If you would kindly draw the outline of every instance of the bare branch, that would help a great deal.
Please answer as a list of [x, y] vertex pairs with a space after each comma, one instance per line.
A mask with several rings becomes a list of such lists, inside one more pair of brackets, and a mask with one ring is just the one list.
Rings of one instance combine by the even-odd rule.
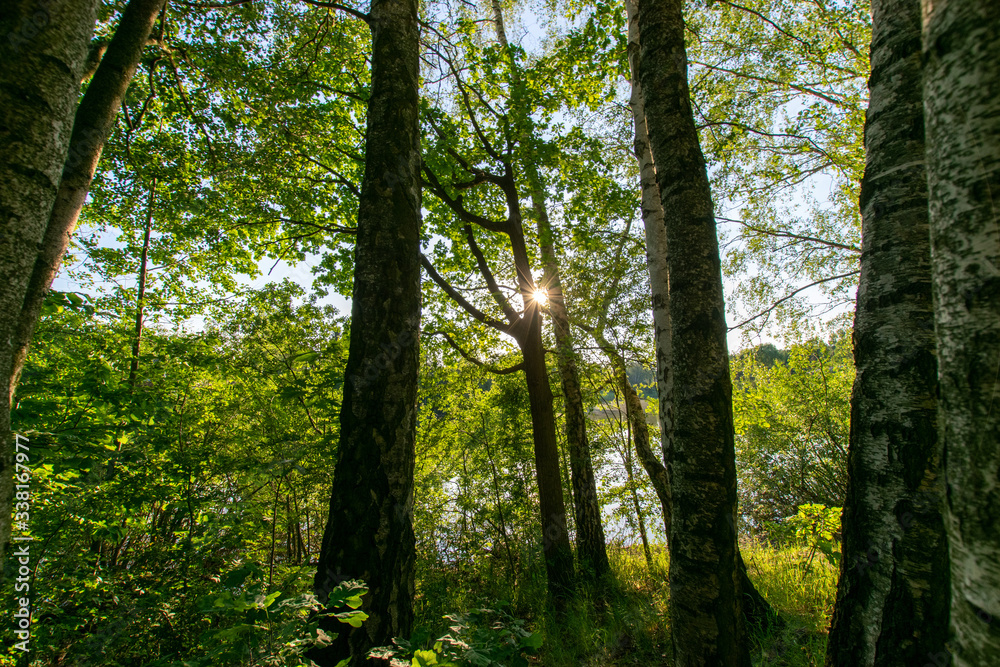
[[701, 66], [711, 70], [733, 75], [738, 77], [770, 84], [782, 88], [788, 88], [804, 94], [815, 96], [839, 107], [844, 107], [848, 106], [843, 99], [838, 99], [814, 89], [789, 82], [785, 82], [744, 72], [740, 72], [717, 66], [695, 61], [691, 61], [691, 65]]
[[746, 229], [755, 233], [781, 238], [787, 238], [815, 243], [829, 247], [840, 249], [857, 254], [861, 254], [861, 250], [858, 246], [844, 244], [826, 239], [779, 230], [773, 230], [752, 225], [744, 221], [717, 216], [717, 220], [736, 223], [741, 225]]
[[834, 161], [834, 158], [822, 147], [811, 138], [806, 136], [794, 134], [766, 132], [741, 123], [722, 121], [713, 121], [698, 125], [698, 129], [700, 129], [717, 126], [725, 126], [734, 127], [741, 130], [769, 138], [783, 138], [796, 139], [807, 142], [815, 151], [823, 155], [827, 160]]

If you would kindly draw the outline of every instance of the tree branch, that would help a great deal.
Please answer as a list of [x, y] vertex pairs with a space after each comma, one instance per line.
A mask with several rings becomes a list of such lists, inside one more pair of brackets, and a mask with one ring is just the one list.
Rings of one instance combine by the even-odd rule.
[[757, 81], [777, 86], [791, 89], [804, 94], [808, 94], [824, 100], [839, 107], [843, 107], [847, 106], [843, 100], [839, 100], [835, 98], [814, 89], [788, 82], [784, 82], [769, 78], [736, 71], [721, 67], [711, 65], [703, 62], [691, 61], [690, 65], [700, 66], [715, 71], [724, 73], [743, 78]]
[[335, 9], [346, 13], [360, 19], [370, 26], [371, 24], [371, 16], [350, 7], [330, 2], [322, 2], [318, 0], [299, 0], [302, 2], [309, 5], [324, 8]]
[[458, 352], [463, 358], [477, 366], [493, 374], [502, 375], [514, 373], [523, 370], [524, 366], [524, 361], [520, 362], [510, 367], [504, 368], [498, 368], [487, 364], [478, 360], [459, 346], [447, 332], [436, 330], [434, 331], [425, 332], [425, 335], [440, 335], [448, 342], [450, 346]]
[[757, 17], [762, 21], [770, 25], [780, 33], [801, 44], [811, 53], [814, 48], [810, 43], [787, 31], [782, 28], [762, 14], [750, 8], [725, 0], [716, 0], [721, 3], [751, 14]]
[[424, 183], [429, 186], [436, 196], [448, 206], [463, 222], [475, 224], [491, 231], [502, 233], [509, 233], [507, 221], [502, 222], [493, 220], [468, 211], [463, 204], [461, 195], [455, 198], [449, 196], [443, 186], [431, 170], [424, 163], [423, 172], [426, 176]]
[[861, 254], [861, 249], [856, 246], [844, 244], [826, 239], [804, 235], [795, 234], [790, 232], [775, 230], [771, 230], [755, 226], [741, 220], [726, 218], [719, 216], [716, 220], [738, 223], [746, 229], [759, 234], [781, 238], [787, 238], [811, 242], [830, 247], [840, 249], [854, 253]]
[[514, 324], [519, 318], [517, 311], [510, 305], [507, 299], [502, 293], [498, 284], [488, 264], [482, 251], [476, 242], [471, 225], [465, 224], [464, 229], [468, 245], [476, 260], [480, 272], [487, 284], [491, 295], [503, 311], [510, 324]]
[[454, 301], [476, 320], [508, 335], [513, 335], [508, 325], [485, 314], [470, 303], [451, 285], [438, 273], [431, 262], [425, 255], [421, 254], [421, 264], [435, 283]]
[[760, 312], [734, 326], [728, 327], [729, 331], [738, 329], [755, 320], [774, 311], [780, 304], [789, 300], [799, 293], [805, 290], [820, 284], [849, 277], [860, 273], [860, 269], [821, 279], [798, 288], [784, 297], [780, 299], [767, 308]]

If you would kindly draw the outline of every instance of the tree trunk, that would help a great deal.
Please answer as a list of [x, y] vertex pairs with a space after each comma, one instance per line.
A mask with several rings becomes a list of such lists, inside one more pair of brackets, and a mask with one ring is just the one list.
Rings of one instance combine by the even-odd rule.
[[[630, 106], [632, 110], [635, 133], [633, 148], [640, 167], [641, 209], [647, 248], [647, 265], [650, 273], [657, 367], [658, 413], [661, 430], [661, 449], [665, 461], [671, 448], [673, 425], [673, 375], [670, 362], [671, 356], [669, 301], [669, 279], [665, 222], [649, 142], [641, 83], [639, 79], [639, 60], [640, 50], [637, 8], [633, 0], [626, 0], [628, 23], [628, 50], [631, 78]], [[744, 620], [760, 635], [784, 626], [784, 621], [756, 588], [750, 579], [741, 555], [737, 552], [737, 566], [742, 596]], [[669, 475], [666, 468], [652, 452], [647, 429], [636, 440], [637, 452], [660, 498], [666, 531], [669, 536], [671, 524]], [[632, 414], [639, 415], [642, 409], [635, 390], [629, 385], [627, 400]]]
[[538, 223], [542, 258], [545, 266], [545, 284], [548, 294], [548, 311], [553, 324], [557, 350], [557, 365], [559, 370], [565, 409], [565, 430], [570, 453], [570, 463], [578, 555], [581, 575], [595, 583], [608, 574], [610, 570], [589, 441], [586, 429], [586, 418], [569, 321], [559, 277], [559, 271], [552, 243], [552, 232], [544, 202], [537, 202], [538, 191], [533, 193]]
[[547, 209], [540, 175], [534, 161], [534, 133], [529, 110], [525, 105], [520, 89], [520, 70], [510, 50], [505, 31], [501, 4], [496, 0], [492, 4], [498, 41], [507, 54], [515, 89], [515, 109], [522, 132], [519, 138], [524, 156], [524, 169], [538, 228], [540, 252], [545, 273], [542, 283], [547, 292], [548, 308], [555, 335], [558, 367], [565, 406], [565, 431], [570, 453], [570, 468], [580, 574], [594, 582], [607, 575], [610, 571], [588, 436], [586, 430], [586, 419], [568, 315], [562, 290], [558, 262], [554, 249], [553, 232]]
[[14, 439], [10, 429], [10, 403], [14, 389], [12, 378], [16, 350], [15, 329], [35, 260], [59, 186], [60, 178], [66, 159], [75, 109], [91, 36], [94, 29], [98, 1], [89, 0], [73, 3], [43, 3], [32, 0], [5, 0], [0, 5], [0, 125], [0, 299], [0, 373], [3, 377], [5, 402], [0, 411], [0, 564], [6, 564], [5, 552], [11, 536]]
[[608, 574], [610, 570], [589, 441], [586, 429], [586, 418], [569, 321], [559, 277], [559, 271], [552, 243], [552, 232], [540, 191], [533, 188], [533, 199], [537, 216], [542, 257], [545, 268], [544, 284], [547, 288], [548, 311], [553, 324], [556, 343], [557, 360], [565, 409], [565, 427], [570, 456], [570, 463], [578, 555], [581, 575], [595, 583]]
[[674, 425], [666, 462], [671, 482], [670, 581], [670, 611], [675, 665], [749, 665], [739, 581], [736, 524], [737, 499], [731, 389], [719, 250], [707, 173], [694, 122], [687, 83], [682, 0], [646, 0], [639, 6], [640, 50], [639, 68], [650, 143], [663, 210], [668, 248], [683, 248], [685, 252], [668, 254]]
[[550, 597], [558, 607], [572, 596], [574, 584], [573, 558], [566, 523], [566, 514], [560, 476], [558, 447], [552, 396], [541, 337], [541, 313], [536, 305], [524, 316], [533, 320], [521, 348], [524, 360], [524, 369], [528, 390], [532, 422], [536, 472], [543, 532], [543, 548]]
[[873, 25], [869, 108], [865, 126], [866, 168], [859, 199], [863, 221], [861, 267], [854, 332], [856, 376], [853, 392], [848, 469], [848, 488], [843, 515], [843, 554], [837, 602], [828, 643], [827, 666], [915, 665], [942, 651], [947, 640], [949, 591], [947, 542], [942, 519], [942, 452], [936, 429], [936, 367], [931, 288], [921, 81], [919, 0], [876, 0], [872, 3]]
[[155, 199], [156, 179], [154, 178], [149, 190], [144, 237], [139, 269], [135, 320], [133, 334], [132, 356], [130, 366], [128, 383], [131, 390], [134, 390], [139, 367], [139, 358], [144, 325], [144, 307], [148, 268], [148, 256], [151, 238], [153, 215], [153, 210]]
[[[542, 318], [539, 305], [534, 296], [535, 286], [523, 230], [523, 221], [512, 165], [504, 161], [504, 176], [494, 178], [504, 192], [508, 213], [506, 221], [490, 223], [492, 227], [509, 237], [520, 296], [525, 310], [519, 313], [502, 296], [484, 256], [475, 241], [471, 226], [466, 227], [466, 237], [470, 250], [476, 259], [479, 270], [507, 319], [506, 323], [491, 319], [470, 304], [438, 274], [429, 260], [422, 261], [430, 276], [452, 299], [480, 321], [515, 339], [522, 355], [522, 362], [514, 368], [524, 370], [529, 395], [544, 552], [549, 598], [560, 609], [572, 595], [575, 579], [571, 548], [567, 530], [554, 412], [541, 332]], [[447, 198], [432, 174], [428, 172], [437, 194], [461, 216], [466, 214], [460, 203]], [[465, 358], [472, 358], [459, 348]]]
[[645, 420], [645, 413], [638, 394], [629, 381], [625, 361], [621, 354], [599, 330], [592, 331], [595, 340], [607, 357], [611, 365], [618, 390], [624, 398], [627, 419], [638, 458], [648, 476], [660, 502], [665, 528], [669, 535], [670, 517], [670, 499], [669, 480], [665, 467], [652, 451], [649, 438], [649, 430]]
[[58, 270], [85, 201], [106, 139], [112, 128], [123, 99], [149, 38], [154, 23], [164, 4], [164, 0], [130, 0], [123, 13], [118, 27], [76, 111], [68, 155], [64, 165], [57, 195], [46, 226], [42, 243], [38, 248], [17, 322], [11, 388], [15, 389], [46, 296]]
[[536, 469], [549, 597], [559, 609], [572, 597], [575, 581], [572, 550], [568, 533], [562, 483], [560, 476], [558, 444], [552, 395], [545, 359], [545, 351], [541, 334], [542, 316], [540, 305], [534, 298], [535, 286], [531, 280], [532, 273], [523, 232], [523, 220], [517, 203], [512, 177], [509, 182], [508, 207], [511, 212], [509, 235], [521, 295], [525, 310], [516, 339], [522, 353], [530, 405]]
[[352, 629], [333, 620], [325, 629], [341, 635], [334, 644], [310, 657], [322, 666], [333, 665], [350, 653], [353, 666], [363, 664], [369, 648], [390, 643], [392, 637], [410, 635], [413, 617], [415, 541], [412, 525], [414, 453], [420, 312], [420, 140], [418, 124], [419, 76], [418, 6], [416, 0], [373, 0], [370, 17], [373, 38], [372, 83], [366, 137], [366, 160], [359, 207], [349, 352], [340, 420], [340, 440], [328, 521], [325, 529], [314, 590], [324, 604], [331, 589], [346, 579], [363, 579], [369, 588], [362, 609], [370, 616], [361, 628]]
[[640, 536], [648, 571], [652, 570], [653, 562], [644, 515], [639, 499], [634, 475], [631, 445], [633, 431], [631, 421], [626, 419], [626, 436], [624, 444], [624, 453], [623, 462], [625, 466], [628, 485], [637, 519]]
[[[639, 70], [640, 44], [639, 39], [638, 8], [635, 0], [625, 0], [628, 22], [628, 54], [631, 78], [630, 106], [632, 110], [635, 136], [633, 146], [634, 154], [639, 164], [641, 195], [641, 215], [644, 226], [647, 254], [647, 264], [650, 275], [655, 348], [657, 365], [657, 381], [659, 416], [661, 428], [661, 448], [664, 460], [667, 460], [673, 428], [672, 391], [673, 377], [671, 363], [671, 333], [669, 309], [669, 279], [666, 237], [663, 209], [656, 181], [656, 173], [651, 154]], [[670, 534], [669, 512], [664, 515], [666, 532]]]
[[939, 406], [938, 417], [946, 470], [945, 524], [949, 540], [951, 580], [951, 630], [955, 665], [1000, 665], [1000, 409], [1000, 204], [1000, 10], [994, 0], [923, 1], [924, 102], [934, 311], [938, 350]]

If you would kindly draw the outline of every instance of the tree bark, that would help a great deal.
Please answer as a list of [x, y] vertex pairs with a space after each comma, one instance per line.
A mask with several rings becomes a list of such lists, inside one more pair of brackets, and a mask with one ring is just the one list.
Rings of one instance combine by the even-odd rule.
[[664, 217], [667, 248], [684, 248], [684, 253], [668, 253], [669, 297], [674, 423], [666, 463], [671, 483], [670, 578], [670, 611], [675, 665], [749, 665], [739, 581], [736, 524], [737, 499], [731, 389], [719, 250], [709, 183], [690, 104], [681, 0], [647, 0], [639, 5], [640, 54], [639, 69], [650, 145]]
[[560, 476], [558, 447], [552, 396], [541, 337], [541, 313], [535, 305], [525, 317], [534, 319], [521, 347], [524, 360], [524, 369], [528, 390], [532, 422], [536, 473], [543, 532], [543, 548], [550, 599], [559, 607], [572, 597], [574, 585], [573, 558], [566, 523], [566, 513]]
[[[658, 407], [663, 458], [667, 460], [671, 446], [673, 426], [673, 376], [670, 363], [671, 355], [669, 301], [669, 277], [665, 223], [649, 142], [639, 69], [640, 44], [638, 22], [638, 8], [633, 0], [625, 0], [628, 23], [628, 51], [631, 89], [630, 106], [632, 110], [635, 134], [633, 149], [640, 167], [641, 213], [644, 225], [647, 253], [647, 265], [650, 272], [657, 370]], [[784, 621], [753, 585], [742, 557], [738, 552], [737, 563], [745, 621], [761, 635], [784, 626]], [[636, 437], [637, 452], [660, 498], [666, 531], [669, 536], [671, 523], [669, 475], [666, 468], [652, 452], [646, 428], [643, 439]], [[637, 415], [642, 411], [635, 389], [630, 387], [627, 395], [631, 412]]]
[[1000, 407], [1000, 213], [1000, 68], [1000, 8], [991, 0], [923, 0], [924, 101], [932, 275], [938, 356], [939, 399], [938, 426], [943, 445], [946, 474], [945, 519], [950, 554], [952, 651], [955, 665], [1000, 665]]
[[12, 372], [16, 351], [15, 328], [38, 250], [59, 186], [60, 178], [67, 155], [73, 119], [90, 40], [95, 24], [98, 1], [90, 0], [73, 3], [40, 2], [36, 0], [5, 0], [0, 6], [0, 124], [0, 298], [0, 368], [7, 400], [0, 410], [0, 564], [6, 563], [5, 553], [11, 534], [14, 440], [10, 428], [10, 402], [13, 392]]
[[856, 379], [853, 387], [847, 494], [843, 513], [843, 554], [837, 602], [828, 641], [827, 666], [918, 665], [944, 650], [947, 638], [949, 589], [947, 541], [941, 511], [943, 497], [942, 452], [936, 425], [937, 368], [933, 327], [921, 81], [919, 0], [875, 0], [872, 4], [873, 22], [869, 108], [865, 126], [866, 167], [861, 189], [862, 251], [854, 333]]
[[[638, 8], [635, 0], [625, 0], [628, 23], [628, 56], [630, 68], [631, 95], [629, 103], [633, 114], [634, 134], [633, 150], [640, 168], [641, 212], [646, 240], [647, 264], [650, 276], [657, 372], [658, 407], [661, 430], [661, 451], [666, 461], [673, 429], [671, 346], [671, 333], [669, 309], [669, 286], [668, 253], [662, 203], [656, 181], [656, 173], [651, 154], [641, 82], [639, 76], [640, 42], [639, 37]], [[669, 516], [665, 513], [666, 531], [670, 531]]]
[[362, 665], [370, 647], [388, 644], [393, 637], [410, 635], [413, 618], [415, 539], [412, 526], [414, 453], [420, 312], [420, 178], [418, 6], [416, 0], [374, 0], [369, 17], [373, 39], [371, 96], [369, 100], [365, 168], [359, 205], [350, 341], [340, 422], [340, 439], [328, 520], [324, 533], [315, 584], [316, 596], [325, 603], [332, 588], [346, 579], [361, 579], [370, 587], [362, 608], [370, 616], [361, 628], [353, 629], [331, 620], [325, 629], [340, 634], [334, 644], [310, 657], [322, 666], [333, 665], [350, 654], [352, 665]]
[[525, 305], [525, 311], [518, 324], [520, 330], [515, 337], [522, 352], [531, 412], [536, 472], [543, 532], [543, 545], [549, 596], [558, 609], [572, 597], [575, 584], [573, 557], [567, 528], [565, 504], [563, 498], [553, 400], [545, 358], [545, 351], [542, 338], [542, 314], [540, 305], [534, 298], [534, 286], [527, 248], [523, 234], [523, 222], [511, 171], [508, 167], [508, 208], [511, 213], [509, 235], [522, 300]]
[[11, 384], [11, 391], [16, 387], [45, 298], [57, 273], [84, 204], [105, 142], [113, 127], [115, 119], [148, 40], [154, 23], [164, 4], [164, 0], [130, 0], [123, 13], [117, 29], [100, 62], [76, 111], [67, 159], [63, 167], [61, 181], [30, 276], [17, 322]]
[[559, 275], [559, 270], [552, 242], [552, 230], [540, 191], [534, 188], [532, 196], [537, 214], [542, 259], [545, 267], [543, 283], [547, 288], [548, 311], [553, 324], [556, 343], [557, 365], [559, 371], [565, 409], [565, 430], [569, 449], [577, 547], [581, 575], [596, 583], [610, 572], [596, 483], [586, 425], [586, 418], [569, 321]]

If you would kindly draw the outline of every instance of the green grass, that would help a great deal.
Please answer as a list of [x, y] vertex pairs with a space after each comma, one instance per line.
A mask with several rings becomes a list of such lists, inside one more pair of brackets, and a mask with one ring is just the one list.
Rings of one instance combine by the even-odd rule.
[[[491, 581], [487, 572], [439, 572], [422, 587], [426, 594], [418, 604], [418, 622], [432, 631], [447, 631], [440, 617], [446, 613], [500, 604], [512, 614], [528, 621], [529, 628], [543, 632], [544, 644], [531, 663], [548, 667], [616, 667], [669, 664], [670, 647], [668, 624], [668, 556], [665, 546], [656, 546], [650, 568], [640, 548], [608, 548], [614, 579], [600, 590], [582, 592], [560, 617], [545, 608], [544, 577], [531, 575], [512, 586], [506, 581]], [[823, 665], [828, 627], [836, 592], [837, 571], [820, 553], [811, 557], [808, 549], [793, 547], [773, 547], [749, 541], [740, 547], [752, 581], [785, 620], [787, 626], [775, 636], [752, 637], [754, 666], [806, 667]]]
[[835, 599], [839, 571], [820, 554], [810, 554], [810, 549], [794, 547], [775, 548], [751, 542], [740, 546], [751, 579], [761, 593], [779, 613], [786, 622], [784, 630], [776, 636], [761, 637], [754, 656], [754, 665], [801, 667], [820, 666], [824, 664], [828, 626]]

